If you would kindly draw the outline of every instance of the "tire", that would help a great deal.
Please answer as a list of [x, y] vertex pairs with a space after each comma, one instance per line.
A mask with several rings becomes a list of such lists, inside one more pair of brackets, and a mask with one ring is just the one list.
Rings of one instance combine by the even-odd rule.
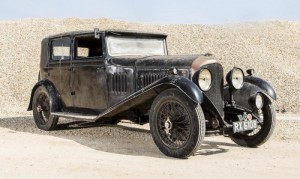
[[37, 88], [34, 94], [32, 106], [33, 111], [33, 115], [35, 123], [38, 128], [46, 131], [55, 129], [57, 125], [59, 117], [55, 116], [52, 116], [51, 114], [50, 97], [45, 87], [43, 86], [41, 86]]
[[201, 106], [198, 104], [196, 104], [183, 94], [183, 93], [176, 89], [168, 89], [157, 96], [152, 104], [150, 112], [150, 128], [153, 140], [161, 152], [168, 156], [178, 158], [187, 158], [195, 153], [200, 147], [203, 141], [205, 134], [205, 120], [203, 112]]
[[263, 124], [259, 124], [260, 128], [252, 131], [253, 132], [237, 133], [232, 135], [231, 138], [235, 143], [241, 146], [250, 147], [257, 147], [265, 143], [271, 136], [274, 130], [276, 122], [276, 114], [273, 106], [271, 102], [269, 103], [264, 105], [262, 109], [261, 108], [263, 119]]

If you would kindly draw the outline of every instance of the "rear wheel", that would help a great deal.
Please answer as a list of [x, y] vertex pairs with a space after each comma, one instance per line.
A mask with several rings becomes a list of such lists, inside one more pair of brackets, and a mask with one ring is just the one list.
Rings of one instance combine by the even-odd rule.
[[34, 119], [36, 125], [39, 129], [46, 130], [54, 130], [58, 122], [58, 118], [57, 116], [53, 116], [51, 115], [50, 98], [48, 93], [45, 87], [43, 86], [41, 86], [37, 88], [34, 94], [32, 106]]
[[276, 120], [274, 107], [273, 106], [271, 102], [266, 104], [265, 104], [262, 109], [257, 111], [257, 116], [260, 116], [258, 128], [252, 131], [250, 131], [242, 133], [237, 133], [232, 135], [231, 138], [235, 143], [242, 146], [251, 147], [256, 147], [261, 145], [265, 143], [271, 136], [275, 127]]
[[155, 143], [162, 153], [168, 156], [179, 158], [186, 158], [195, 153], [199, 148], [203, 141], [205, 133], [205, 119], [200, 105], [196, 104], [184, 95], [183, 93], [176, 89], [170, 89], [163, 92], [157, 96], [153, 103], [151, 107], [150, 116], [150, 127], [152, 136]]

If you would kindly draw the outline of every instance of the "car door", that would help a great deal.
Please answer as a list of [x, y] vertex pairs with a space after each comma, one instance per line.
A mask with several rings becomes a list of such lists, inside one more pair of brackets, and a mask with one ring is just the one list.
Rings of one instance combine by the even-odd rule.
[[48, 78], [54, 85], [61, 97], [62, 102], [64, 107], [71, 107], [73, 104], [71, 96], [71, 88], [70, 84], [71, 80], [71, 39], [70, 37], [59, 37], [61, 38], [57, 38], [50, 40], [49, 46], [49, 50], [48, 54], [49, 54], [48, 76]]
[[93, 111], [99, 113], [107, 108], [107, 90], [106, 79], [105, 66], [103, 54], [102, 41], [101, 39], [95, 39], [94, 34], [85, 35], [75, 36], [73, 45], [74, 51], [74, 58], [72, 61], [72, 69], [73, 67], [72, 76], [72, 93], [73, 103], [74, 107], [78, 110]]

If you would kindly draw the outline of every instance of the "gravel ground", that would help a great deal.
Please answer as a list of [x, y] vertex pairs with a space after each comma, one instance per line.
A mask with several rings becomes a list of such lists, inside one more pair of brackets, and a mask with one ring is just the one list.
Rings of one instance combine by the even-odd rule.
[[38, 74], [40, 49], [40, 42], [45, 36], [62, 32], [78, 30], [91, 30], [95, 27], [103, 29], [122, 29], [155, 32], [160, 32], [168, 34], [168, 45], [170, 54], [201, 54], [209, 52], [220, 58], [220, 61], [224, 66], [226, 72], [235, 65], [244, 68], [242, 69], [252, 68], [256, 69], [258, 75], [270, 82], [274, 87], [278, 95], [278, 99], [276, 102], [277, 111], [299, 113], [300, 105], [300, 97], [298, 88], [300, 84], [300, 77], [299, 73], [300, 65], [299, 61], [300, 49], [300, 23], [296, 22], [280, 21], [253, 22], [247, 23], [215, 26], [201, 25], [161, 25], [123, 22], [102, 18], [100, 19], [67, 19], [63, 20], [49, 19], [26, 19], [11, 21], [0, 21], [0, 116], [15, 114], [24, 115], [27, 107], [31, 88], [36, 83]]
[[[129, 154], [133, 153], [136, 155], [143, 155], [147, 154], [151, 155], [160, 155], [157, 148], [152, 140], [148, 124], [141, 126], [125, 120], [117, 125], [97, 124], [98, 123], [79, 121], [74, 121], [62, 118], [59, 122], [57, 130], [53, 131], [47, 131], [39, 130], [35, 125], [32, 116], [21, 116], [19, 117], [0, 117], [0, 127], [9, 129], [14, 131], [25, 132], [36, 134], [56, 136], [61, 138], [70, 139], [95, 149], [107, 152], [107, 151], [123, 154]], [[273, 140], [282, 141], [295, 141], [300, 142], [300, 119], [298, 115], [296, 120], [286, 120], [285, 116], [280, 116], [276, 126], [275, 131], [272, 137]], [[132, 146], [135, 146], [136, 150], [132, 150]]]
[[[148, 125], [141, 126], [132, 124], [125, 121], [117, 125], [97, 125], [93, 123], [76, 122], [67, 120], [61, 120], [58, 130], [49, 132], [42, 131], [36, 128], [31, 116], [22, 116], [18, 117], [0, 117], [0, 178], [41, 178], [41, 176], [49, 178], [171, 178], [216, 178], [300, 178], [299, 166], [300, 162], [300, 120], [299, 116], [294, 120], [282, 118], [278, 121], [274, 136], [265, 144], [257, 148], [246, 148], [238, 146], [229, 139], [222, 136], [207, 137], [198, 152], [187, 160], [180, 160], [167, 157], [161, 153], [155, 145], [151, 137]], [[286, 127], [281, 129], [282, 125]]]
[[[97, 124], [90, 122], [77, 121], [73, 121], [66, 119], [61, 119], [57, 130], [48, 132], [46, 131], [39, 130], [35, 125], [32, 117], [13, 117], [9, 118], [0, 118], [0, 127], [6, 128], [14, 131], [45, 135], [49, 135], [63, 138], [73, 140], [79, 143], [94, 149], [106, 152], [112, 152], [121, 154], [150, 155], [160, 155], [159, 151], [152, 140], [151, 135], [149, 129], [149, 125], [139, 126], [141, 125], [134, 125], [126, 121], [123, 122], [118, 125], [105, 125]], [[133, 145], [136, 150], [131, 149]], [[147, 147], [143, 147], [146, 145]]]

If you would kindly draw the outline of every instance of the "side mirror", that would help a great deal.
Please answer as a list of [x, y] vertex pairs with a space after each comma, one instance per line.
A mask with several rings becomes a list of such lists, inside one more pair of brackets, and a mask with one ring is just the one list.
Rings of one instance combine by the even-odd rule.
[[100, 33], [99, 28], [94, 28], [94, 38], [99, 39], [100, 39]]

